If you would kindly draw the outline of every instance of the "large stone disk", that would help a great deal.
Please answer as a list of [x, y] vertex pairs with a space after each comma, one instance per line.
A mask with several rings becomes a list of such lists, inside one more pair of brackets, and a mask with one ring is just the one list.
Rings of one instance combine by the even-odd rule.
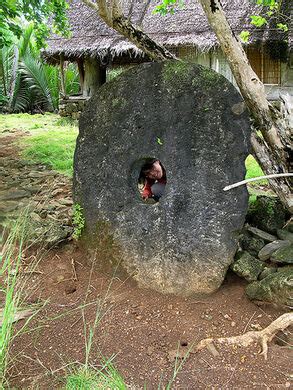
[[[75, 155], [74, 193], [75, 201], [83, 207], [86, 220], [87, 232], [100, 252], [109, 255], [109, 248], [115, 248], [115, 256], [122, 256], [124, 266], [141, 285], [163, 292], [187, 295], [213, 292], [220, 286], [236, 251], [238, 233], [244, 222], [247, 206], [247, 189], [243, 186], [227, 192], [222, 191], [226, 185], [242, 180], [246, 174], [244, 162], [249, 150], [250, 127], [248, 114], [240, 95], [231, 83], [215, 72], [201, 66], [182, 62], [165, 62], [144, 64], [131, 69], [100, 88], [98, 92], [88, 103], [80, 118], [80, 128]], [[156, 204], [148, 204], [143, 201], [138, 190], [138, 179], [142, 165], [148, 157], [159, 159], [166, 170], [167, 182], [164, 194]]]

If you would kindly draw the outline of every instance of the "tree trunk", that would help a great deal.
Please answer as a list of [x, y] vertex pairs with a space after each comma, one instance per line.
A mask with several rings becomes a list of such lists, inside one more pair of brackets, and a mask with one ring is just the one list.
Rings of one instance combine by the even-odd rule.
[[17, 46], [15, 44], [14, 49], [14, 53], [12, 66], [11, 73], [11, 77], [9, 86], [8, 90], [9, 100], [9, 106], [10, 106], [13, 99], [15, 89], [16, 81], [18, 76], [18, 72], [19, 54], [19, 50]]
[[[252, 136], [252, 144], [254, 154], [263, 170], [266, 174], [283, 173], [289, 172], [290, 164], [290, 147], [289, 132], [286, 126], [286, 122], [281, 116], [278, 110], [273, 107], [267, 100], [264, 86], [250, 66], [246, 55], [241, 44], [233, 33], [228, 23], [221, 4], [219, 0], [199, 0], [208, 19], [210, 25], [216, 34], [222, 50], [226, 57], [241, 93], [247, 105], [254, 120], [254, 125], [256, 129], [261, 131], [263, 139], [254, 132]], [[270, 179], [271, 186], [287, 209], [293, 212], [293, 197], [290, 187], [290, 179], [280, 179], [276, 180]]]
[[61, 53], [60, 58], [60, 68], [61, 88], [61, 92], [64, 98], [66, 95], [66, 88], [65, 83], [64, 66], [64, 57]]
[[79, 75], [80, 85], [80, 90], [83, 94], [84, 88], [84, 66], [83, 61], [82, 59], [78, 59], [77, 62]]
[[92, 96], [101, 85], [106, 81], [105, 79], [106, 69], [102, 68], [98, 60], [94, 58], [86, 58], [84, 62], [85, 67], [84, 68], [84, 79], [83, 92], [83, 96], [88, 97]]

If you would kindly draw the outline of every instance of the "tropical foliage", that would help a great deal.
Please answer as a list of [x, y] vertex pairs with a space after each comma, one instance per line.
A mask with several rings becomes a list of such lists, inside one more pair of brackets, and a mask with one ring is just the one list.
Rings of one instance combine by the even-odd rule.
[[[36, 42], [34, 25], [30, 24], [25, 28], [21, 38], [12, 45], [3, 47], [0, 51], [0, 110], [8, 112], [34, 112], [53, 111], [57, 109], [58, 105], [60, 82], [59, 72], [58, 68], [43, 63], [40, 57], [40, 52]], [[66, 81], [67, 93], [77, 93], [79, 87], [77, 70], [71, 65], [67, 67], [65, 75]]]
[[42, 46], [45, 37], [49, 34], [49, 25], [48, 20], [51, 16], [52, 26], [55, 32], [61, 32], [68, 35], [68, 22], [66, 16], [66, 10], [68, 7], [66, 0], [53, 0], [49, 1], [37, 0], [1, 0], [0, 5], [0, 48], [11, 45], [15, 40], [15, 38], [19, 38], [23, 35], [22, 22], [25, 18], [25, 20], [34, 24], [35, 34], [38, 47]]

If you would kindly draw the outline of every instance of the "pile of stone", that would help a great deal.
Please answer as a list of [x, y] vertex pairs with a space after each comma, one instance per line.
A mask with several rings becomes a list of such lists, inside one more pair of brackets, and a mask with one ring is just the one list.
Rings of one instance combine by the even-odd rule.
[[259, 196], [256, 201], [250, 208], [247, 217], [248, 222], [245, 226], [240, 236], [239, 245], [239, 249], [235, 257], [235, 262], [231, 265], [231, 269], [238, 275], [246, 279], [250, 283], [246, 288], [246, 293], [250, 299], [281, 304], [289, 307], [293, 306], [293, 220], [288, 219], [288, 215], [282, 205], [277, 199], [263, 196]]
[[18, 219], [26, 219], [27, 244], [50, 248], [62, 242], [70, 239], [73, 231], [72, 222], [72, 207], [71, 184], [69, 178], [49, 169], [43, 164], [37, 164], [24, 160], [16, 153], [9, 155], [2, 153], [4, 148], [9, 149], [13, 139], [11, 139], [11, 143], [5, 139], [6, 143], [0, 146], [0, 247], [3, 243], [11, 227]]
[[88, 98], [84, 98], [81, 96], [72, 96], [65, 99], [61, 99], [59, 103], [59, 110], [58, 112], [60, 116], [65, 117], [71, 117], [74, 119], [79, 119], [81, 113], [84, 108], [86, 102], [87, 102]]

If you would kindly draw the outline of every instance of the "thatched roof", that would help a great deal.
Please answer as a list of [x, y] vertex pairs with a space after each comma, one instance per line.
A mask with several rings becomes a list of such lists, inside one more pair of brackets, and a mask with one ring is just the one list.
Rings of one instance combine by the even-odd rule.
[[[68, 12], [72, 35], [68, 39], [53, 35], [48, 41], [48, 46], [43, 53], [44, 58], [51, 63], [59, 62], [59, 58], [62, 54], [64, 59], [73, 61], [80, 57], [98, 57], [102, 63], [110, 61], [116, 62], [126, 57], [128, 61], [134, 58], [140, 58], [144, 56], [138, 48], [105, 24], [93, 10], [88, 7], [80, 0], [72, 0]], [[161, 2], [157, 0], [123, 0], [124, 14], [129, 17], [134, 24], [140, 27], [155, 40], [171, 49], [180, 46], [193, 46], [200, 51], [207, 51], [217, 47], [218, 43], [215, 35], [211, 30], [201, 7], [195, 0], [185, 0], [185, 8], [177, 10], [174, 15], [161, 16], [152, 12], [156, 4]], [[251, 44], [258, 41], [279, 40], [284, 38], [278, 30], [253, 28], [250, 22], [250, 14], [260, 14], [262, 8], [256, 5], [252, 0], [221, 0], [229, 22], [235, 34], [239, 34], [242, 30], [246, 29], [252, 32]]]

